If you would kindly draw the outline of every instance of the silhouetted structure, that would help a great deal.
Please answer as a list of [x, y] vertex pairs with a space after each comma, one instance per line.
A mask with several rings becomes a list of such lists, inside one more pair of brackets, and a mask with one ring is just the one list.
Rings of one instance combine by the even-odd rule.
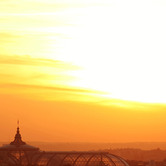
[[7, 145], [0, 147], [0, 166], [8, 166], [6, 165], [13, 166], [64, 166], [128, 166], [127, 162], [125, 160], [118, 156], [111, 154], [107, 152], [55, 152], [50, 152], [40, 151], [39, 148], [34, 147], [29, 145], [22, 141], [20, 131], [19, 133], [19, 128], [18, 126], [14, 141]]

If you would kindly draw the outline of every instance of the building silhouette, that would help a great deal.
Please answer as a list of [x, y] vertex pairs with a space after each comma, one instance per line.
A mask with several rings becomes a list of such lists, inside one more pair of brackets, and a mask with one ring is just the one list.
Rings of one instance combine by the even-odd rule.
[[107, 152], [97, 152], [93, 151], [83, 152], [74, 151], [60, 152], [56, 151], [52, 152], [41, 151], [39, 148], [29, 145], [22, 141], [21, 135], [19, 129], [19, 127], [17, 127], [17, 131], [14, 140], [10, 144], [0, 147], [0, 166], [129, 166], [128, 164], [125, 160], [118, 156], [111, 154]]

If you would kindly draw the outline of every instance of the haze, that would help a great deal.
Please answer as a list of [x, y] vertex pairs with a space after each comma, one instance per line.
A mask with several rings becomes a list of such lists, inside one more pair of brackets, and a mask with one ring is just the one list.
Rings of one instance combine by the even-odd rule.
[[17, 119], [20, 119], [21, 130], [24, 140], [32, 141], [61, 142], [116, 142], [155, 141], [157, 142], [166, 140], [165, 128], [166, 124], [165, 118], [166, 114], [165, 110], [166, 106], [166, 82], [165, 75], [166, 67], [165, 63], [166, 27], [165, 21], [166, 11], [166, 2], [163, 0], [122, 0], [50, 0], [46, 1], [42, 0], [19, 0], [15, 1], [11, 0], [0, 0], [0, 111], [1, 130], [2, 135], [0, 141], [10, 141], [13, 137], [15, 131]]

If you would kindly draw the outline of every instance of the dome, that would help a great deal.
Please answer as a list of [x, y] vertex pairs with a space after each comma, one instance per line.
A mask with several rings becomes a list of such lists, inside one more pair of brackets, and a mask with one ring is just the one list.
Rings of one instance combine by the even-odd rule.
[[29, 145], [22, 141], [21, 135], [19, 129], [19, 127], [17, 127], [17, 131], [15, 136], [14, 141], [13, 141], [9, 144], [5, 145], [1, 147], [0, 146], [0, 151], [37, 151], [40, 149], [35, 147], [34, 147], [30, 145]]
[[58, 151], [50, 152], [40, 151], [39, 148], [34, 147], [26, 144], [26, 143], [22, 141], [21, 135], [19, 131], [19, 127], [18, 126], [14, 141], [7, 145], [0, 147], [0, 155], [1, 163], [9, 165], [18, 166], [18, 165], [25, 166], [33, 165], [36, 166], [129, 166], [125, 160], [118, 156], [111, 154], [107, 152], [96, 152], [92, 151], [86, 152], [73, 151], [69, 152], [56, 152]]
[[118, 156], [111, 154], [110, 154], [107, 152], [58, 152], [60, 153], [56, 152], [49, 153], [47, 152], [48, 153], [43, 153], [34, 164], [41, 166], [129, 166], [127, 162], [125, 160]]

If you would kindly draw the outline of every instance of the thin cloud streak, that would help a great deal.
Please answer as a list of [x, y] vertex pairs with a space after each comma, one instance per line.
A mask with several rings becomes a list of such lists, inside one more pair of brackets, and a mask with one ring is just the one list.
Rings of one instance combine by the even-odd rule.
[[[87, 103], [91, 102], [92, 103], [96, 104], [96, 101], [99, 101], [101, 97], [99, 96], [103, 95], [103, 92], [90, 90], [89, 89], [85, 89], [70, 87], [61, 87], [59, 86], [55, 87], [38, 85], [34, 85], [16, 84], [1, 84], [0, 88], [1, 92], [0, 95], [12, 95], [28, 99], [40, 101], [55, 101], [53, 102], [60, 101], [65, 101]], [[99, 105], [103, 105], [102, 103]]]
[[91, 90], [85, 89], [72, 88], [58, 87], [45, 86], [35, 85], [18, 84], [17, 84], [1, 84], [1, 89], [2, 87], [5, 88], [21, 88], [19, 89], [24, 88], [22, 89], [27, 88], [40, 89], [38, 90], [42, 89], [47, 90], [59, 91], [68, 92], [79, 93], [83, 93], [98, 94], [96, 93], [101, 94], [105, 94], [104, 92]]
[[44, 66], [53, 67], [69, 69], [72, 70], [70, 69], [76, 70], [74, 69], [79, 69], [80, 67], [72, 65], [72, 64], [61, 62], [63, 61], [54, 60], [50, 59], [38, 58], [33, 58], [30, 56], [6, 56], [0, 55], [0, 64], [8, 64], [19, 65], [23, 65], [40, 66]]
[[0, 67], [3, 72], [0, 72], [0, 77], [1, 79], [0, 84], [1, 94], [13, 94], [27, 96], [25, 97], [41, 100], [51, 100], [58, 101], [56, 100], [79, 101], [91, 101], [95, 102], [100, 96], [105, 94], [104, 92], [93, 90], [87, 88], [83, 88], [72, 86], [69, 82], [76, 79], [74, 75], [70, 74], [70, 71], [81, 69], [79, 67], [60, 61], [53, 60], [49, 59], [36, 58], [32, 58], [29, 56], [0, 56], [1, 61], [0, 62]]
[[[35, 85], [15, 84], [1, 84], [0, 88], [2, 93], [1, 92], [1, 96], [3, 94], [9, 95], [7, 94], [18, 96], [20, 95], [25, 98], [28, 98], [36, 100], [53, 101], [67, 101], [85, 103], [89, 103], [102, 106], [106, 108], [112, 108], [110, 107], [117, 108], [122, 108], [125, 112], [126, 110], [131, 111], [148, 111], [152, 112], [159, 111], [165, 111], [166, 105], [166, 104], [158, 103], [147, 103], [130, 101], [119, 99], [112, 98], [112, 99], [106, 99], [101, 98], [101, 95], [106, 95], [106, 92], [96, 91], [91, 90], [87, 89], [81, 89], [70, 87], [57, 87], [45, 86]], [[9, 93], [3, 93], [3, 89], [9, 89], [7, 90], [11, 92]]]
[[[32, 12], [34, 13], [42, 11], [48, 12], [57, 11], [62, 11], [70, 7], [71, 8], [80, 8], [84, 7], [97, 6], [106, 5], [110, 4], [110, 1], [106, 0], [100, 1], [93, 0], [95, 1], [86, 0], [82, 1], [83, 0], [72, 1], [68, 2], [70, 1], [50, 1], [50, 0], [46, 2], [47, 1], [31, 1], [23, 0], [20, 2], [14, 2], [13, 4], [13, 1], [2, 1], [0, 2], [1, 6], [0, 7], [3, 6], [2, 10], [1, 11], [3, 12], [8, 9], [10, 13], [11, 12], [24, 12], [22, 13], [28, 12]], [[15, 10], [16, 7], [19, 10]], [[18, 4], [19, 4], [19, 8], [18, 8]]]
[[[7, 84], [5, 85], [16, 84], [23, 85], [31, 85], [35, 86], [58, 87], [70, 87], [69, 82], [71, 82], [76, 79], [75, 76], [70, 73], [71, 72], [79, 69], [78, 67], [71, 64], [60, 61], [49, 59], [37, 58], [33, 58], [29, 56], [0, 56], [0, 78], [1, 78], [0, 82], [1, 86]], [[3, 92], [4, 91], [8, 91], [8, 87], [4, 88]], [[13, 88], [15, 87], [14, 85]]]
[[124, 110], [128, 109], [126, 110], [144, 111], [157, 111], [161, 109], [165, 110], [164, 109], [166, 108], [166, 104], [164, 103], [159, 103], [155, 102], [157, 103], [143, 102], [131, 101], [120, 99], [113, 98], [111, 99], [102, 99], [95, 103], [101, 105], [108, 107], [113, 106], [120, 108], [123, 108]]

